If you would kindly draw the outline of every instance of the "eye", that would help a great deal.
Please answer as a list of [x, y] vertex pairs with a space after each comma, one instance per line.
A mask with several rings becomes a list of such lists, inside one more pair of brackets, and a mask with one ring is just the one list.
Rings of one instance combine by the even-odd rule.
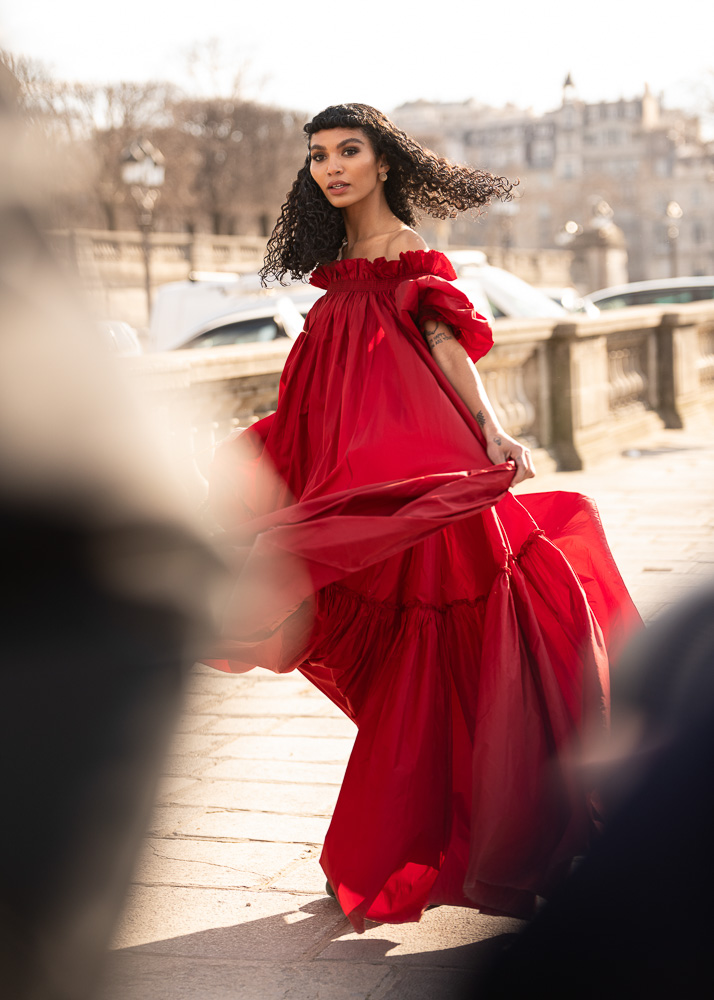
[[320, 153], [315, 153], [311, 155], [311, 161], [314, 162], [320, 162], [323, 158], [324, 160], [324, 154]]
[[356, 147], [346, 147], [343, 151], [345, 155], [353, 155], [358, 153], [360, 148]]

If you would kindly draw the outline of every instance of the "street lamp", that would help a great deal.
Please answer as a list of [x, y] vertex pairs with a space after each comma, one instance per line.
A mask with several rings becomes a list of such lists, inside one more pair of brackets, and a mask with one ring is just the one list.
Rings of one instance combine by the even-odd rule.
[[513, 235], [515, 217], [518, 215], [520, 207], [517, 202], [512, 201], [504, 202], [495, 201], [491, 207], [491, 211], [497, 216], [499, 223], [501, 248], [502, 254], [502, 266], [506, 267], [507, 259], [514, 242]]
[[680, 232], [676, 222], [682, 219], [683, 213], [681, 206], [675, 201], [670, 201], [666, 208], [666, 216], [668, 221], [667, 230], [667, 237], [669, 250], [670, 270], [670, 277], [677, 277], [678, 273], [678, 240]]
[[562, 247], [566, 247], [570, 245], [576, 237], [583, 233], [583, 226], [573, 219], [569, 219], [555, 235], [555, 241], [558, 246]]
[[164, 158], [160, 151], [147, 140], [142, 138], [134, 141], [121, 152], [121, 178], [128, 187], [136, 205], [138, 222], [142, 235], [142, 246], [144, 263], [147, 312], [147, 321], [150, 316], [152, 304], [150, 258], [151, 248], [149, 235], [153, 228], [153, 212], [165, 177]]

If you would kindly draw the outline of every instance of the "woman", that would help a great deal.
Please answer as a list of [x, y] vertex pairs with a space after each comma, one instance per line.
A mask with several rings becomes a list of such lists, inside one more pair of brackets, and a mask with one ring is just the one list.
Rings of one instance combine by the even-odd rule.
[[608, 648], [637, 616], [610, 555], [590, 501], [573, 494], [532, 495], [517, 501], [508, 488], [535, 473], [530, 453], [501, 428], [473, 365], [493, 344], [488, 326], [451, 282], [455, 275], [446, 257], [429, 249], [413, 229], [417, 208], [443, 219], [510, 194], [506, 179], [451, 164], [422, 148], [372, 107], [350, 104], [328, 108], [305, 126], [310, 148], [271, 238], [261, 276], [304, 277], [327, 292], [313, 307], [284, 367], [277, 412], [221, 448], [214, 483], [214, 506], [235, 554], [237, 587], [215, 666], [240, 671], [257, 664], [281, 671], [297, 667], [355, 721], [359, 730], [321, 858], [330, 886], [357, 930], [366, 918], [394, 922], [417, 920], [428, 905], [448, 903], [526, 917], [587, 847], [595, 818], [590, 796], [576, 784], [568, 764], [586, 730], [607, 727]]

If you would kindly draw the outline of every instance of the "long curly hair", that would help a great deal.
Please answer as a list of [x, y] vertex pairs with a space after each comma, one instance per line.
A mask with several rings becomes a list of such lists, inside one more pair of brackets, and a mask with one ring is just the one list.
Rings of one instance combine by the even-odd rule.
[[413, 228], [422, 212], [440, 219], [453, 218], [460, 212], [486, 205], [493, 199], [510, 200], [513, 184], [506, 178], [466, 166], [454, 164], [423, 147], [399, 128], [385, 115], [367, 104], [351, 103], [327, 107], [303, 127], [308, 139], [308, 154], [287, 197], [268, 243], [260, 276], [264, 285], [272, 276], [281, 281], [288, 272], [294, 279], [305, 278], [316, 266], [336, 260], [346, 234], [341, 210], [331, 205], [311, 175], [309, 143], [313, 134], [324, 129], [358, 127], [368, 136], [377, 157], [384, 156], [390, 167], [384, 189], [387, 202], [394, 215], [407, 225]]

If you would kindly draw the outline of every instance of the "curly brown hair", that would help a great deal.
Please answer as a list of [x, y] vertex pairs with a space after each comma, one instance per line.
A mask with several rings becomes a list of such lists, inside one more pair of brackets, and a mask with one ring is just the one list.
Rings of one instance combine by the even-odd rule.
[[[384, 156], [390, 167], [384, 189], [387, 202], [394, 215], [411, 228], [417, 223], [421, 211], [440, 219], [453, 218], [460, 212], [486, 205], [494, 198], [510, 201], [513, 184], [506, 178], [466, 166], [454, 164], [423, 147], [399, 128], [385, 115], [368, 104], [351, 103], [327, 107], [303, 127], [308, 139], [319, 130], [358, 127], [367, 135], [377, 156]], [[309, 144], [308, 154], [287, 197], [268, 243], [260, 276], [264, 285], [271, 276], [281, 281], [288, 272], [294, 278], [304, 278], [318, 265], [336, 260], [345, 236], [345, 227], [341, 210], [330, 204], [311, 175]]]

